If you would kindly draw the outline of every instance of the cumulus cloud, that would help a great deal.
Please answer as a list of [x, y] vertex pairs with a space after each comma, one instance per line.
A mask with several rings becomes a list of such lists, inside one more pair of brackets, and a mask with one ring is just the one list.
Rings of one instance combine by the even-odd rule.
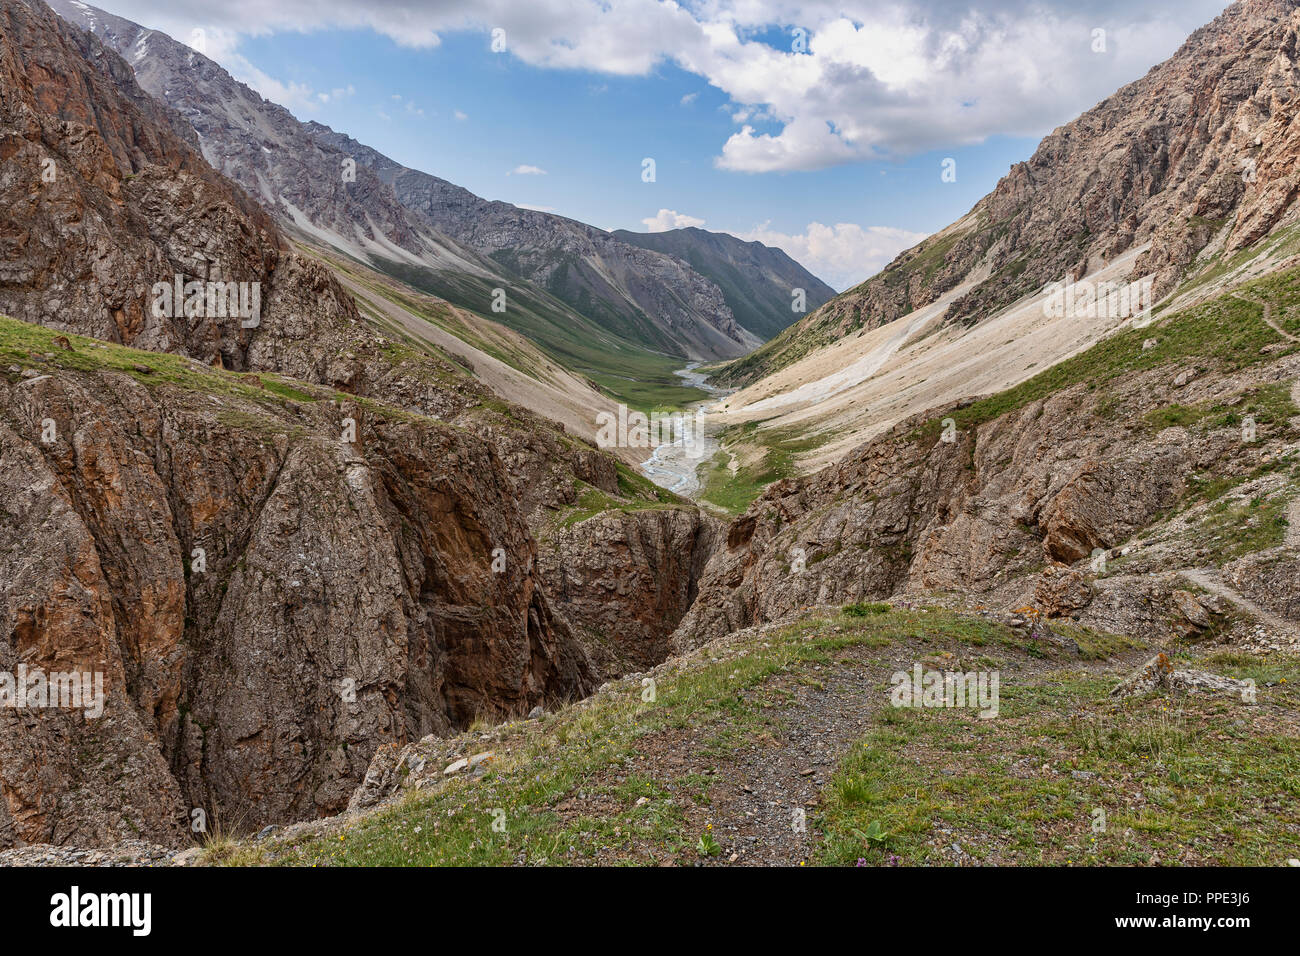
[[802, 234], [787, 234], [771, 229], [769, 223], [764, 223], [746, 232], [733, 232], [738, 238], [780, 248], [810, 271], [837, 291], [845, 291], [879, 271], [901, 252], [924, 239], [928, 234], [890, 227], [839, 223], [833, 225], [811, 222]]
[[521, 164], [517, 166], [506, 175], [547, 175], [546, 170], [534, 165]]
[[640, 220], [646, 227], [648, 232], [661, 232], [673, 229], [692, 227], [700, 227], [704, 225], [705, 220], [662, 207], [656, 215]]
[[[666, 62], [695, 74], [730, 98], [740, 129], [719, 145], [718, 167], [743, 172], [802, 170], [983, 140], [993, 134], [1039, 135], [1070, 119], [1174, 51], [1187, 34], [1224, 8], [1221, 0], [989, 0], [700, 0], [689, 5], [664, 0], [373, 0], [361, 5], [352, 0], [225, 0], [221, 10], [224, 31], [238, 36], [332, 28], [369, 28], [405, 47], [435, 48], [447, 33], [504, 31], [505, 53], [533, 66], [617, 75], [645, 75]], [[102, 0], [111, 11], [183, 38], [194, 28], [211, 28], [211, 0]], [[237, 53], [229, 46], [210, 55], [271, 99], [312, 100], [310, 93], [235, 64]], [[1105, 50], [1097, 52], [1095, 30], [1105, 30]]]

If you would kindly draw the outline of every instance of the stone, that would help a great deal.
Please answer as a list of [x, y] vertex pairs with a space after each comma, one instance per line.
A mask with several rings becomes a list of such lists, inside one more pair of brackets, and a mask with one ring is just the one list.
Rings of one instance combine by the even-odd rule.
[[1066, 616], [1087, 606], [1093, 598], [1094, 588], [1090, 579], [1082, 572], [1061, 564], [1047, 567], [1039, 577], [1035, 592], [1037, 607], [1049, 618]]
[[1195, 595], [1188, 591], [1179, 589], [1172, 592], [1170, 596], [1175, 608], [1182, 618], [1196, 630], [1201, 630], [1209, 627], [1213, 621], [1210, 612]]
[[1127, 697], [1159, 691], [1170, 693], [1194, 693], [1221, 694], [1236, 697], [1245, 702], [1252, 702], [1253, 685], [1250, 681], [1240, 680], [1193, 669], [1177, 670], [1167, 655], [1160, 653], [1151, 658], [1116, 686], [1111, 692], [1111, 697]]

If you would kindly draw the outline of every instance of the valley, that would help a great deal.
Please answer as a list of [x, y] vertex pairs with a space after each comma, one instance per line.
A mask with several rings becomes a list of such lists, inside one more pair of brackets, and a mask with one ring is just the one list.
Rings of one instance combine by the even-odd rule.
[[[479, 195], [266, 98], [207, 55], [158, 30], [72, 0], [0, 0], [0, 669], [100, 675], [102, 713], [22, 703], [0, 708], [0, 864], [36, 866], [1300, 866], [1300, 177], [1294, 163], [1300, 116], [1300, 2], [1235, 2], [1144, 75], [1045, 136], [966, 212], [839, 293], [757, 228], [746, 240], [665, 207], [637, 233]], [[1074, 288], [1151, 291], [1116, 310], [1074, 296]], [[186, 305], [189, 287], [232, 291], [233, 311]], [[969, 680], [981, 706], [948, 695]]]

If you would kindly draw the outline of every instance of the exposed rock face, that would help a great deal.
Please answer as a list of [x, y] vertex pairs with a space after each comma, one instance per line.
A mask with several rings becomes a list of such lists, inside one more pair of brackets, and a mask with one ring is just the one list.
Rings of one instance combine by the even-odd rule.
[[1037, 607], [1048, 617], [1062, 617], [1087, 606], [1093, 598], [1094, 592], [1093, 584], [1083, 572], [1063, 565], [1052, 565], [1045, 569], [1036, 588]]
[[[1194, 439], [1183, 429], [1149, 430], [1139, 425], [1143, 413], [1171, 400], [1167, 369], [1136, 373], [1106, 387], [1124, 413], [1121, 421], [1098, 410], [1096, 394], [1080, 384], [943, 440], [923, 423], [948, 414], [942, 410], [905, 422], [816, 474], [774, 484], [728, 527], [726, 540], [706, 570], [698, 598], [673, 638], [675, 648], [688, 648], [729, 631], [774, 620], [805, 606], [881, 598], [910, 589], [987, 593], [1017, 575], [1027, 580], [1041, 564], [1083, 562], [1095, 549], [1119, 546], [1182, 498], [1189, 475], [1240, 466], [1242, 444], [1235, 429], [1225, 428]], [[1052, 568], [1035, 583], [1046, 612], [1063, 616], [1088, 605], [1093, 596], [1083, 568]], [[1201, 386], [1208, 395], [1229, 386], [1207, 378]], [[1030, 583], [1022, 599], [1033, 600], [1035, 584]]]
[[[197, 152], [195, 134], [174, 114], [138, 88], [128, 65], [91, 36], [66, 24], [41, 3], [8, 0], [0, 5], [0, 149], [4, 169], [0, 182], [0, 312], [32, 322], [151, 350], [175, 352], [237, 370], [259, 366], [318, 381], [332, 373], [346, 382], [355, 374], [341, 366], [329, 370], [325, 356], [340, 353], [361, 325], [354, 305], [326, 270], [287, 253], [271, 220], [241, 192], [212, 171]], [[219, 315], [206, 305], [186, 313], [184, 301], [156, 302], [155, 283], [173, 284], [177, 275], [187, 282], [244, 284], [248, 306], [260, 299], [260, 312], [254, 317]]]
[[[164, 843], [183, 839], [194, 807], [228, 827], [302, 818], [341, 810], [377, 746], [462, 727], [482, 714], [517, 713], [587, 693], [601, 673], [545, 589], [530, 525], [575, 502], [577, 482], [616, 495], [620, 484], [615, 460], [521, 409], [494, 401], [487, 389], [438, 357], [390, 342], [365, 322], [327, 268], [287, 253], [273, 220], [202, 161], [189, 126], [137, 88], [125, 62], [36, 3], [0, 0], [0, 143], [4, 145], [0, 237], [12, 253], [0, 275], [0, 308], [50, 327], [194, 359], [139, 364], [136, 376], [73, 373], [103, 348], [81, 342], [60, 353], [48, 337], [0, 380], [6, 548], [0, 551], [0, 668], [78, 666], [105, 674], [106, 711], [98, 721], [61, 711], [2, 713], [0, 842], [109, 843], [139, 833]], [[647, 528], [644, 547], [619, 550], [636, 528], [587, 547], [609, 557], [600, 572], [635, 581], [641, 592], [615, 609], [630, 626], [610, 630], [640, 653], [658, 653], [688, 604], [704, 552], [676, 553], [683, 531]], [[150, 291], [174, 272], [185, 278], [260, 282], [261, 324], [245, 329], [238, 318], [153, 314]], [[202, 372], [212, 363], [234, 370], [273, 370], [323, 387], [312, 400], [296, 386]], [[361, 424], [357, 446], [339, 440], [347, 417]], [[208, 570], [186, 575], [194, 548], [203, 548]], [[345, 391], [380, 402], [329, 405]], [[178, 379], [187, 385], [172, 391], [139, 383]], [[55, 423], [58, 440], [38, 441], [46, 421]], [[110, 762], [89, 762], [84, 739]], [[683, 524], [702, 520], [684, 508]]]
[[1149, 660], [1112, 690], [1111, 697], [1126, 697], [1158, 692], [1180, 694], [1219, 694], [1234, 697], [1250, 704], [1254, 703], [1255, 688], [1253, 682], [1226, 677], [1201, 670], [1188, 669], [1176, 670], [1167, 655], [1161, 653]]
[[[104, 671], [109, 703], [98, 721], [60, 711], [4, 711], [0, 716], [0, 786], [8, 809], [0, 828], [3, 841], [110, 842], [138, 828], [152, 839], [170, 843], [194, 806], [228, 826], [306, 818], [343, 809], [376, 747], [462, 726], [480, 714], [516, 713], [588, 693], [595, 680], [590, 661], [544, 593], [535, 570], [536, 546], [515, 503], [511, 481], [490, 443], [430, 420], [329, 403], [284, 403], [269, 395], [227, 394], [232, 377], [192, 373], [219, 384], [214, 393], [162, 385], [148, 387], [123, 374], [55, 372], [34, 378], [0, 377], [0, 490], [6, 530], [0, 552], [0, 628], [4, 665]], [[345, 417], [358, 420], [358, 442], [340, 441]], [[47, 422], [55, 422], [57, 440], [41, 442]], [[499, 571], [492, 568], [495, 548], [508, 557]], [[192, 571], [197, 547], [207, 568]]]
[[1299, 16], [1296, 0], [1250, 0], [1232, 5], [1212, 23], [1194, 33], [1171, 58], [1044, 139], [1030, 160], [1018, 164], [961, 220], [904, 253], [879, 274], [835, 299], [714, 379], [722, 384], [747, 384], [855, 330], [879, 326], [930, 303], [968, 279], [976, 286], [949, 307], [948, 319], [973, 323], [1048, 283], [1081, 276], [1127, 250], [1148, 242], [1151, 248], [1135, 262], [1132, 278], [1154, 274], [1156, 296], [1173, 288], [1179, 276], [1213, 238], [1229, 254], [1294, 221], [1300, 178], [1294, 167], [1300, 144], [1295, 120], [1300, 107], [1300, 67], [1296, 63]]
[[[205, 158], [289, 224], [296, 224], [350, 252], [371, 255], [381, 269], [388, 262], [488, 280], [487, 287], [529, 284], [543, 298], [553, 297], [610, 332], [645, 346], [704, 360], [738, 356], [761, 341], [738, 324], [720, 288], [680, 259], [621, 242], [609, 233], [562, 217], [484, 200], [449, 182], [403, 167], [375, 151], [318, 123], [300, 123], [285, 109], [262, 98], [206, 57], [162, 34], [88, 6], [55, 0], [54, 8], [69, 21], [90, 30], [130, 61], [143, 88], [175, 109], [197, 132]], [[480, 284], [464, 287], [454, 280], [437, 287], [460, 304], [483, 312]], [[355, 173], [355, 182], [344, 179], [345, 163]], [[457, 297], [461, 294], [480, 295], [479, 301]]]
[[545, 536], [538, 571], [552, 597], [584, 639], [605, 679], [633, 670], [644, 670], [661, 662], [669, 653], [668, 638], [696, 598], [696, 584], [721, 536], [721, 523], [691, 507], [640, 510], [627, 513], [612, 509]]

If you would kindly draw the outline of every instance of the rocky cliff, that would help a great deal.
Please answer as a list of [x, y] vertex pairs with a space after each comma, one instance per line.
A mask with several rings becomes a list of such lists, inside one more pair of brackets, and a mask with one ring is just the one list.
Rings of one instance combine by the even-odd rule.
[[[482, 715], [515, 713], [582, 695], [626, 660], [622, 652], [597, 665], [553, 598], [539, 566], [567, 567], [564, 552], [540, 554], [534, 533], [591, 488], [632, 511], [660, 503], [660, 493], [611, 457], [492, 393], [436, 348], [394, 340], [365, 320], [327, 267], [291, 252], [271, 217], [200, 157], [192, 128], [138, 88], [125, 61], [36, 2], [0, 2], [0, 238], [5, 244], [0, 307], [27, 321], [0, 319], [0, 472], [5, 483], [0, 584], [0, 670], [78, 668], [105, 675], [106, 713], [94, 719], [63, 710], [0, 710], [0, 842], [106, 843], [138, 832], [165, 843], [181, 841], [199, 809], [212, 832], [340, 810], [378, 744], [463, 727]], [[628, 631], [609, 618], [611, 639], [633, 647], [626, 659], [662, 652], [667, 634], [687, 609], [690, 574], [674, 566], [676, 539], [665, 533], [655, 548], [616, 552], [631, 565], [603, 570], [640, 582], [627, 594]], [[155, 310], [155, 283], [171, 284], [256, 283], [261, 299], [257, 322], [207, 312], [206, 295], [174, 309]], [[663, 615], [646, 628], [643, 599]], [[700, 517], [679, 501], [687, 525]]]
[[887, 323], [926, 305], [967, 281], [973, 286], [948, 307], [948, 320], [972, 324], [1051, 282], [1077, 279], [1130, 249], [1146, 247], [1129, 277], [1153, 276], [1156, 297], [1172, 290], [1203, 250], [1225, 258], [1295, 220], [1297, 192], [1295, 119], [1300, 108], [1300, 66], [1296, 62], [1300, 11], [1295, 0], [1245, 0], [1190, 36], [1175, 55], [1043, 140], [1029, 161], [1017, 164], [964, 218], [900, 255], [878, 275], [834, 299], [753, 354], [733, 364], [716, 379], [729, 385], [750, 383], [854, 331]]
[[[1300, 581], [1276, 570], [1295, 567], [1297, 540], [1283, 537], [1290, 503], [1300, 497], [1300, 384], [1295, 331], [1274, 330], [1260, 318], [1260, 305], [1230, 295], [1151, 326], [1122, 333], [1012, 390], [916, 415], [815, 474], [772, 484], [729, 529], [699, 586], [699, 596], [673, 639], [679, 651], [734, 630], [776, 620], [800, 608], [938, 591], [983, 595], [994, 605], [1029, 605], [1046, 615], [1073, 616], [1133, 636], [1161, 637], [1187, 620], [1172, 604], [1182, 570], [1234, 580], [1259, 603], [1296, 621]], [[1297, 274], [1291, 270], [1251, 286], [1249, 297], [1270, 303], [1276, 314], [1295, 307]], [[1093, 566], [1097, 553], [1119, 564]]]
[[[480, 714], [513, 713], [586, 693], [595, 679], [589, 660], [538, 584], [535, 543], [515, 500], [513, 482], [490, 442], [420, 415], [283, 386], [276, 380], [211, 371], [176, 357], [135, 353], [76, 337], [56, 344], [52, 333], [4, 319], [5, 369], [0, 369], [0, 453], [6, 546], [0, 558], [0, 628], [7, 665], [106, 671], [109, 703], [99, 722], [50, 711], [5, 711], [1, 771], [9, 839], [38, 842], [119, 837], [134, 829], [173, 840], [194, 807], [231, 827], [314, 816], [340, 810], [378, 744], [465, 725]], [[34, 748], [46, 751], [40, 765], [24, 761]], [[104, 764], [105, 753], [119, 753], [122, 766]], [[103, 750], [87, 746], [84, 732], [103, 742]]]

